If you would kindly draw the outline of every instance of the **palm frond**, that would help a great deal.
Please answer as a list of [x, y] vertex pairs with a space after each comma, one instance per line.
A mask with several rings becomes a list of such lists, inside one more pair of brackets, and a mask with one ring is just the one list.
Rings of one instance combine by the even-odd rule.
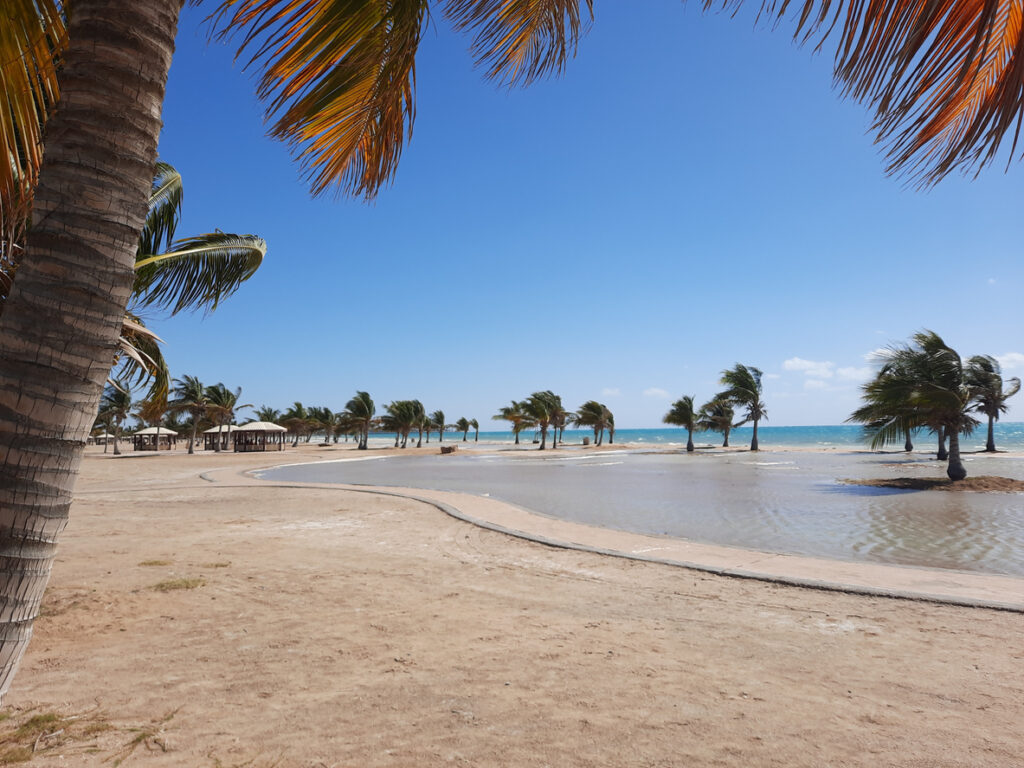
[[42, 133], [48, 112], [58, 100], [57, 72], [60, 55], [66, 44], [66, 30], [59, 0], [5, 0], [0, 15], [0, 143], [0, 220], [5, 221], [25, 208], [25, 201], [31, 199], [42, 157]]
[[176, 227], [181, 214], [183, 198], [183, 187], [181, 175], [172, 165], [162, 162], [158, 162], [150, 196], [147, 217], [140, 238], [138, 253], [140, 258], [171, 248]]
[[581, 18], [580, 0], [447, 0], [445, 14], [459, 30], [475, 32], [472, 49], [477, 66], [484, 67], [488, 78], [497, 80], [507, 85], [527, 85], [544, 76], [562, 73], [567, 62], [575, 53], [578, 40], [593, 17], [593, 1], [585, 0], [588, 17], [586, 25]]
[[147, 380], [151, 380], [149, 397], [166, 399], [170, 380], [169, 368], [160, 348], [161, 339], [152, 331], [145, 326], [140, 319], [130, 313], [126, 313], [122, 321], [122, 327], [119, 343], [118, 359], [111, 374], [111, 379], [125, 382], [131, 387], [136, 387]]
[[147, 256], [135, 262], [136, 280], [133, 292], [135, 305], [140, 307], [153, 306], [170, 310], [172, 315], [186, 309], [215, 309], [220, 301], [231, 295], [258, 269], [267, 250], [265, 242], [261, 238], [251, 235], [239, 235], [216, 232], [175, 241], [173, 251], [164, 254]]
[[239, 55], [252, 51], [246, 66], [258, 66], [262, 73], [256, 93], [266, 104], [266, 118], [275, 120], [270, 133], [290, 145], [317, 196], [332, 187], [352, 195], [370, 198], [393, 177], [404, 143], [411, 134], [414, 119], [415, 55], [429, 13], [427, 0], [223, 0], [210, 19], [219, 37], [242, 33]]
[[[1024, 42], [1021, 0], [896, 0], [892, 2], [832, 2], [828, 0], [806, 0], [791, 7], [788, 0], [764, 0], [762, 12], [779, 20], [792, 11], [797, 17], [797, 39], [821, 38], [818, 46], [836, 30], [839, 36], [833, 74], [841, 92], [867, 104], [873, 109], [876, 140], [886, 148], [889, 173], [903, 175], [920, 185], [932, 185], [954, 170], [974, 174], [995, 158], [1006, 135], [1012, 134], [1010, 157], [1014, 155], [1024, 112]], [[726, 6], [736, 6], [743, 0], [726, 0]], [[714, 5], [713, 0], [705, 0], [705, 8]]]

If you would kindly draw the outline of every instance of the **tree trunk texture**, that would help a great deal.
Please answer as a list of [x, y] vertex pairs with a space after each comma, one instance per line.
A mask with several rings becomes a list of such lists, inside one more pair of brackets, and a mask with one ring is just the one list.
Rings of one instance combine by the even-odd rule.
[[945, 427], [940, 427], [938, 431], [938, 441], [937, 460], [942, 461], [948, 459], [948, 453], [946, 449], [946, 432]]
[[959, 437], [958, 429], [949, 429], [949, 451], [947, 471], [947, 476], [953, 481], [959, 481], [967, 478], [967, 473], [960, 456]]
[[996, 450], [994, 439], [994, 417], [990, 414], [988, 417], [988, 425], [986, 447], [986, 452], [995, 452]]
[[727, 429], [724, 432], [724, 440], [722, 448], [723, 447], [729, 447], [729, 439], [730, 431], [731, 430]]
[[63, 97], [46, 131], [45, 157], [36, 191], [32, 231], [0, 323], [0, 696], [7, 691], [28, 642], [54, 557], [58, 535], [66, 525], [73, 487], [104, 383], [112, 364], [124, 311], [133, 284], [133, 264], [154, 173], [164, 91], [182, 0], [152, 0], [138, 3], [119, 0], [75, 0], [69, 22], [69, 45], [60, 79]]
[[906, 437], [905, 443], [904, 450], [909, 453], [913, 450], [913, 445], [911, 439], [910, 431], [908, 429], [905, 433]]
[[750, 451], [759, 451], [758, 440], [758, 421], [754, 419], [753, 426], [753, 433]]
[[686, 449], [687, 452], [692, 452], [695, 450], [694, 445], [692, 438], [692, 430], [688, 430], [688, 439]]

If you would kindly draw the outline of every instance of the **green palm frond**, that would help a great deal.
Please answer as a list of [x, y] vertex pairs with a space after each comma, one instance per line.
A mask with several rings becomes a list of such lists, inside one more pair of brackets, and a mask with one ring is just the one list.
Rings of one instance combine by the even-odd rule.
[[585, 23], [581, 17], [580, 0], [447, 0], [445, 14], [459, 30], [475, 33], [472, 50], [477, 66], [485, 68], [487, 77], [509, 85], [527, 85], [544, 76], [562, 73], [569, 58], [574, 56], [578, 40], [593, 17], [593, 1], [585, 0], [588, 18]]
[[138, 252], [140, 258], [171, 248], [176, 227], [181, 214], [183, 199], [183, 187], [181, 175], [173, 166], [164, 162], [158, 162], [150, 196], [148, 211], [143, 230], [140, 236]]
[[275, 119], [270, 134], [290, 144], [317, 196], [333, 186], [351, 195], [370, 197], [393, 177], [404, 143], [411, 134], [414, 117], [415, 56], [428, 16], [428, 0], [223, 0], [210, 18], [215, 33], [222, 37], [240, 33], [242, 37], [238, 55], [249, 54], [247, 66], [257, 65], [262, 72], [256, 93], [266, 104], [267, 119]]
[[121, 334], [119, 340], [119, 358], [111, 375], [115, 379], [127, 382], [129, 386], [135, 387], [147, 380], [151, 380], [148, 398], [166, 399], [168, 393], [170, 380], [169, 368], [160, 348], [161, 339], [143, 324], [142, 320], [127, 311], [122, 321]]
[[140, 258], [136, 263], [136, 280], [133, 292], [135, 305], [141, 307], [153, 306], [170, 310], [172, 315], [186, 309], [215, 309], [220, 302], [235, 292], [259, 267], [267, 250], [265, 241], [253, 235], [239, 235], [217, 232], [180, 240], [174, 243], [175, 250], [168, 253]]
[[32, 195], [42, 157], [42, 132], [48, 112], [58, 100], [57, 73], [60, 55], [66, 43], [66, 32], [61, 3], [57, 0], [4, 0], [0, 13], [0, 156], [0, 219], [6, 223], [11, 216], [23, 214]]

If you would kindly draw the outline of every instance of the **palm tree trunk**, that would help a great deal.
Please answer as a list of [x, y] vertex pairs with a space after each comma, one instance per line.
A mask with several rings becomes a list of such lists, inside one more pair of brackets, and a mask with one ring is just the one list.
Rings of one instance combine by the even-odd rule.
[[515, 446], [520, 444], [519, 431], [515, 431], [514, 434], [515, 439], [514, 442]]
[[0, 696], [7, 691], [29, 639], [52, 564], [58, 536], [65, 526], [85, 443], [115, 351], [123, 314], [133, 283], [133, 264], [153, 179], [164, 89], [182, 0], [158, 0], [130, 4], [119, 0], [75, 0], [69, 31], [70, 40], [60, 78], [62, 94], [56, 114], [47, 125], [45, 156], [36, 192], [31, 233], [0, 322], [0, 548], [4, 560], [0, 586]]
[[947, 471], [947, 475], [953, 482], [966, 479], [967, 473], [960, 456], [959, 437], [958, 430], [954, 429], [949, 429], [949, 451]]
[[753, 423], [753, 433], [750, 451], [759, 451], [758, 440], [758, 420], [755, 419]]
[[193, 414], [193, 421], [189, 440], [188, 449], [188, 455], [194, 455], [194, 446], [196, 437], [197, 429], [197, 419]]
[[996, 450], [994, 439], [994, 416], [991, 414], [988, 415], [988, 425], [986, 447], [986, 452], [995, 452]]
[[938, 441], [937, 460], [943, 461], [948, 459], [948, 453], [946, 449], [946, 430], [944, 426], [940, 426], [938, 430]]
[[547, 432], [548, 427], [546, 425], [542, 425], [541, 429], [542, 439], [538, 450], [545, 450], [546, 446], [546, 442]]
[[119, 448], [118, 439], [120, 432], [120, 423], [119, 421], [115, 423], [114, 436], [114, 448], [113, 453], [115, 456], [121, 453]]
[[911, 452], [913, 449], [913, 445], [911, 439], [911, 434], [908, 428], [905, 432], [906, 439], [904, 448], [906, 452]]
[[729, 447], [729, 442], [730, 428], [727, 427], [724, 431], [724, 438], [723, 447]]
[[688, 439], [686, 449], [687, 452], [692, 452], [695, 450], [694, 445], [692, 438], [692, 429], [688, 429]]

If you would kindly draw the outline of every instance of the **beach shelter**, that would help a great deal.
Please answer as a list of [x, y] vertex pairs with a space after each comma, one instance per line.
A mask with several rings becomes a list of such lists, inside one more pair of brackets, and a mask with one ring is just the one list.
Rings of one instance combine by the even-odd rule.
[[171, 450], [176, 446], [177, 432], [166, 428], [149, 427], [135, 432], [131, 437], [134, 451], [141, 451]]
[[230, 444], [231, 438], [231, 434], [239, 428], [237, 425], [223, 425], [223, 427], [214, 427], [203, 431], [203, 437], [204, 441], [203, 448], [206, 450], [215, 450], [218, 436], [220, 432], [221, 444], [221, 450], [227, 450]]
[[269, 422], [260, 421], [246, 424], [237, 428], [233, 435], [235, 452], [248, 452], [279, 451], [284, 450], [285, 444], [286, 428]]

